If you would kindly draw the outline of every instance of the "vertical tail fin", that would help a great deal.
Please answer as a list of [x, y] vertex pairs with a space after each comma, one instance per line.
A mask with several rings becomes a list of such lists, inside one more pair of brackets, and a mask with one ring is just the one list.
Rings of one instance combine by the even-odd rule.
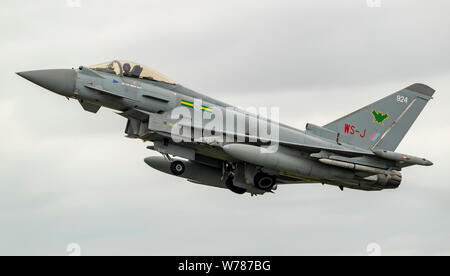
[[414, 84], [406, 88], [360, 109], [347, 115], [324, 126], [326, 128], [340, 133], [338, 141], [366, 149], [381, 149], [394, 151], [400, 143], [427, 103], [432, 97], [435, 91], [431, 88], [423, 84]]

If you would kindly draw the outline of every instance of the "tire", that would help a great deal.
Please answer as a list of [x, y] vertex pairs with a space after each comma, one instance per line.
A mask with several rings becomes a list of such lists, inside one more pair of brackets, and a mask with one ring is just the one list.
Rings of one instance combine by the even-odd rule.
[[276, 183], [276, 178], [273, 176], [260, 172], [256, 174], [254, 178], [254, 185], [259, 189], [268, 191], [272, 190], [272, 189]]
[[242, 188], [236, 186], [235, 187], [233, 182], [234, 178], [231, 176], [229, 176], [226, 181], [225, 184], [228, 189], [237, 194], [243, 195], [242, 194], [246, 193], [246, 190]]
[[171, 171], [174, 175], [179, 176], [183, 174], [185, 170], [185, 164], [183, 162], [179, 161], [175, 161], [173, 162], [172, 162], [170, 167]]

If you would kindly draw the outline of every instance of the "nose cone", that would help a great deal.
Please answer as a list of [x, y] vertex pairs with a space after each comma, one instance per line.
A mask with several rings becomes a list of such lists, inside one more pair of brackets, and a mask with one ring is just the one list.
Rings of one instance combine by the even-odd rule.
[[74, 92], [76, 72], [72, 69], [52, 69], [48, 70], [40, 70], [20, 72], [16, 73], [20, 76], [38, 85], [51, 91], [67, 97], [73, 96]]

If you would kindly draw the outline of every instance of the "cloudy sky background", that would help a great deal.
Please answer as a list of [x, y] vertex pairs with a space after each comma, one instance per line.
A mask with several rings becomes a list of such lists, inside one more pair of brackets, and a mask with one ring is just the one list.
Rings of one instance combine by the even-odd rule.
[[[84, 255], [308, 255], [341, 255], [346, 254], [367, 255], [366, 246], [373, 241], [381, 246], [382, 254], [450, 254], [449, 120], [450, 86], [450, 2], [443, 0], [422, 1], [402, 0], [381, 1], [381, 8], [368, 8], [366, 0], [314, 1], [198, 1], [81, 1], [81, 8], [68, 8], [65, 0], [29, 1], [6, 0], [0, 9], [2, 63], [0, 71], [0, 255], [67, 255], [66, 246], [73, 242], [80, 244]], [[125, 119], [106, 109], [94, 114], [84, 112], [76, 101], [69, 101], [20, 78], [14, 72], [34, 69], [67, 68], [98, 63], [117, 58], [133, 60], [150, 66], [190, 88], [232, 104], [242, 106], [279, 106], [281, 122], [303, 129], [307, 122], [321, 125], [416, 82], [425, 83], [438, 90], [397, 151], [425, 157], [436, 163], [433, 167], [413, 167], [405, 169], [402, 184], [398, 190], [369, 193], [349, 190], [341, 191], [334, 186], [311, 185], [281, 186], [276, 193], [259, 197], [239, 196], [225, 190], [201, 186], [152, 170], [142, 160], [151, 155], [144, 142], [124, 138]]]

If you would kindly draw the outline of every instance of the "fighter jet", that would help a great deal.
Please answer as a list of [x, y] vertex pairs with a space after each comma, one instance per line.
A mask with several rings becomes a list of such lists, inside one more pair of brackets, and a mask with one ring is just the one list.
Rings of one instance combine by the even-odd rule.
[[413, 165], [432, 166], [427, 159], [394, 152], [435, 91], [426, 85], [416, 83], [323, 126], [307, 124], [304, 131], [268, 119], [263, 116], [233, 106], [186, 88], [152, 69], [134, 62], [116, 60], [92, 66], [81, 66], [77, 69], [60, 69], [19, 72], [18, 75], [42, 87], [67, 98], [77, 100], [85, 111], [96, 113], [102, 106], [113, 110], [128, 120], [124, 131], [127, 137], [152, 142], [147, 148], [162, 154], [146, 158], [145, 162], [154, 169], [185, 179], [193, 183], [228, 189], [235, 193], [257, 195], [272, 193], [282, 185], [311, 183], [326, 184], [344, 188], [368, 191], [378, 191], [398, 188], [402, 180], [401, 169]]

